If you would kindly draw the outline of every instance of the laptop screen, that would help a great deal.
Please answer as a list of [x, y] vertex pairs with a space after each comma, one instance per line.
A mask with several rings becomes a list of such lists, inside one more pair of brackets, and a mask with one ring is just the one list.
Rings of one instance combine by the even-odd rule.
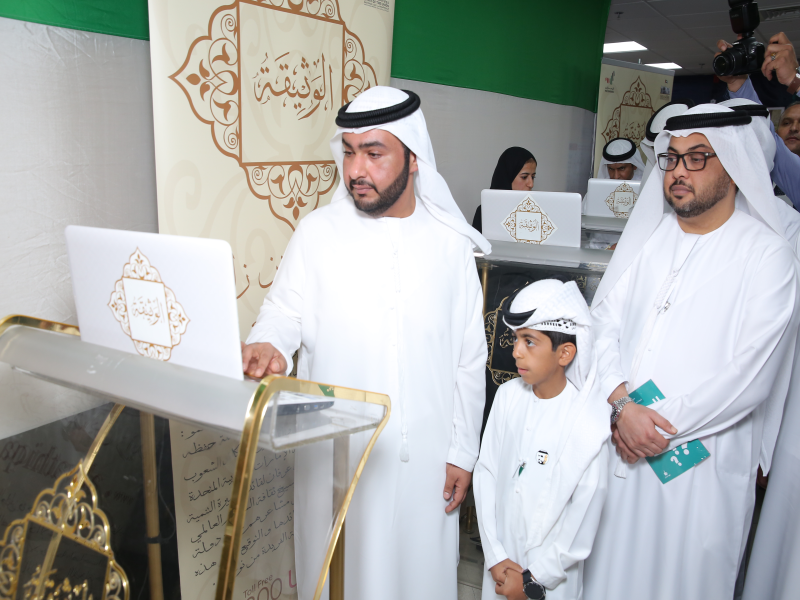
[[623, 218], [627, 219], [637, 200], [641, 186], [641, 181], [633, 181], [609, 179], [601, 179], [591, 178], [588, 183], [587, 192], [584, 203], [584, 214], [591, 216]]
[[482, 227], [484, 236], [491, 240], [526, 243], [530, 244], [580, 247], [581, 217], [581, 198], [579, 194], [550, 192], [497, 190], [482, 190], [481, 195]]
[[68, 226], [65, 231], [81, 340], [182, 365], [242, 380], [241, 353], [232, 254], [229, 244], [220, 240], [75, 226]]

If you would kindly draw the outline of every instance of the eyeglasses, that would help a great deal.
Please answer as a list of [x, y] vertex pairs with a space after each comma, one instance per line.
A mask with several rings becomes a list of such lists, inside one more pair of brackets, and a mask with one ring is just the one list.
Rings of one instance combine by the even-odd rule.
[[662, 153], [657, 156], [659, 168], [664, 171], [673, 171], [678, 165], [679, 160], [682, 160], [685, 168], [689, 171], [699, 171], [704, 169], [708, 158], [718, 156], [714, 153], [708, 152], [690, 152], [685, 154], [669, 153]]

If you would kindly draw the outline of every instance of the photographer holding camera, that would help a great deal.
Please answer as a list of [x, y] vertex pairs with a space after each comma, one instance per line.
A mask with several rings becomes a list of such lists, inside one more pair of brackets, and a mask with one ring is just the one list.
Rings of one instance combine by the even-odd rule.
[[[714, 68], [721, 80], [726, 82], [730, 98], [741, 98], [761, 103], [748, 74], [760, 71], [770, 80], [774, 79], [787, 86], [789, 93], [796, 93], [800, 88], [800, 75], [798, 71], [798, 62], [793, 45], [783, 32], [774, 35], [766, 48], [752, 37], [752, 31], [742, 30], [741, 21], [735, 22], [732, 9], [732, 24], [740, 39], [733, 45], [721, 39], [717, 43], [720, 53], [715, 55]], [[771, 177], [800, 211], [800, 157], [792, 151], [800, 152], [800, 105], [791, 105], [784, 111], [777, 134], [770, 122], [770, 128], [776, 140], [776, 153]], [[737, 43], [741, 47], [749, 44], [750, 50], [736, 53]], [[754, 28], [758, 25], [757, 8], [754, 27], [752, 21], [745, 24]]]
[[[767, 79], [771, 80], [775, 79], [780, 83], [786, 86], [789, 93], [796, 94], [800, 89], [800, 73], [798, 73], [798, 62], [794, 47], [785, 34], [781, 32], [770, 38], [770, 44], [766, 48], [764, 53], [765, 57], [759, 69]], [[737, 93], [744, 85], [749, 83], [749, 73], [756, 71], [749, 71], [744, 73], [726, 76], [722, 74], [718, 74], [721, 80], [727, 83], [730, 92]], [[721, 52], [715, 55], [715, 72], [718, 58], [735, 46], [723, 40], [718, 40], [717, 46]], [[748, 84], [752, 89], [752, 83]]]
[[800, 89], [800, 73], [798, 73], [798, 62], [794, 47], [783, 31], [771, 37], [769, 45], [762, 51], [763, 45], [758, 42], [753, 43], [753, 48], [742, 50], [739, 54], [748, 54], [752, 57], [747, 65], [743, 64], [747, 60], [736, 56], [730, 57], [731, 51], [736, 51], [737, 44], [743, 44], [752, 39], [752, 32], [740, 32], [734, 27], [739, 39], [733, 44], [720, 39], [717, 44], [720, 52], [715, 55], [713, 66], [720, 79], [728, 83], [729, 90], [735, 92], [749, 79], [748, 75], [760, 70], [769, 81], [776, 77], [778, 82], [786, 86], [789, 94], [796, 94]]

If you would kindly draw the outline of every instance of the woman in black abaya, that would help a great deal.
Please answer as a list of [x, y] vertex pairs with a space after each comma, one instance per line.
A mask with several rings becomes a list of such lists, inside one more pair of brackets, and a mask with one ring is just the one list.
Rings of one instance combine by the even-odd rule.
[[[537, 163], [532, 153], [522, 147], [512, 147], [505, 150], [501, 155], [493, 174], [490, 189], [529, 191], [533, 188], [534, 179], [536, 174]], [[479, 205], [475, 213], [472, 224], [475, 229], [482, 233], [482, 225], [481, 206]]]

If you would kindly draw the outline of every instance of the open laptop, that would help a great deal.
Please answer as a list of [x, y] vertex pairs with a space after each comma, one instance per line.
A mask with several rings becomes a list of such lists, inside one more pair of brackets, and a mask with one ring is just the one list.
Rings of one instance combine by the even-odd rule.
[[232, 250], [227, 241], [77, 226], [68, 226], [65, 231], [81, 340], [147, 356], [237, 379], [242, 379], [241, 352], [233, 266]]
[[627, 218], [637, 201], [641, 185], [641, 181], [606, 179], [591, 178], [588, 183], [587, 193], [584, 200], [583, 207], [584, 214], [588, 216]]
[[532, 244], [580, 247], [581, 219], [581, 195], [574, 193], [496, 190], [487, 189], [481, 192], [482, 227], [484, 236], [490, 240], [528, 243]]

